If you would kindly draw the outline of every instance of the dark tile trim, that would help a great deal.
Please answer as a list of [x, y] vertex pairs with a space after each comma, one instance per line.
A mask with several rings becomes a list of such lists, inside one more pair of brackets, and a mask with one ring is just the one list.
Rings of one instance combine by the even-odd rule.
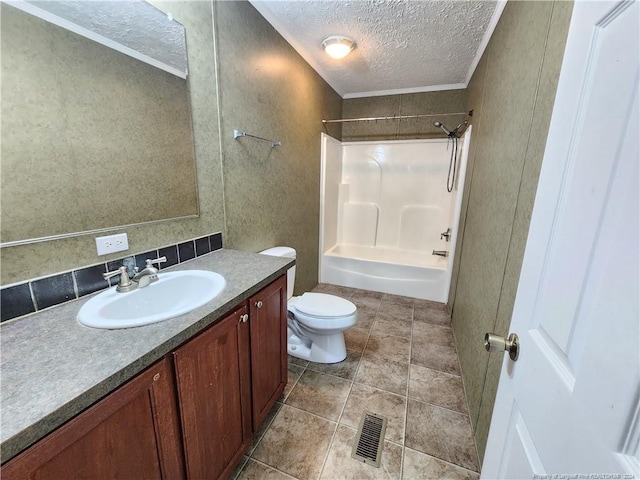
[[[123, 265], [127, 266], [129, 273], [133, 275], [134, 267], [144, 268], [146, 258], [167, 257], [167, 262], [160, 265], [161, 269], [181, 263], [222, 248], [222, 233], [216, 233], [187, 241], [131, 255], [104, 263], [76, 269], [6, 287], [0, 289], [0, 322], [13, 319], [96, 292], [109, 287], [109, 283], [101, 275], [107, 271], [112, 271]], [[117, 284], [118, 278], [114, 277], [111, 281], [111, 287]]]
[[31, 286], [36, 307], [39, 310], [75, 299], [77, 298], [74, 286], [73, 275], [69, 272], [45, 278], [31, 282]]
[[172, 245], [170, 246], [161, 248], [158, 250], [159, 256], [163, 256], [167, 258], [167, 261], [159, 265], [161, 269], [163, 269], [175, 265], [179, 263], [177, 245]]
[[222, 238], [222, 234], [221, 233], [217, 233], [210, 236], [209, 237], [211, 247], [211, 251], [214, 251], [223, 248]]
[[180, 264], [185, 261], [190, 260], [196, 257], [195, 252], [195, 248], [194, 241], [193, 240], [178, 244], [178, 250]]
[[1, 312], [0, 319], [1, 322], [17, 317], [25, 315], [36, 311], [28, 282], [17, 285], [2, 289], [0, 295]]
[[84, 296], [109, 287], [109, 282], [103, 278], [103, 274], [107, 272], [105, 263], [73, 271], [75, 279], [78, 293], [78, 297]]
[[210, 244], [209, 241], [209, 237], [201, 237], [203, 238], [196, 239], [195, 242], [195, 248], [196, 256], [200, 256], [211, 252]]

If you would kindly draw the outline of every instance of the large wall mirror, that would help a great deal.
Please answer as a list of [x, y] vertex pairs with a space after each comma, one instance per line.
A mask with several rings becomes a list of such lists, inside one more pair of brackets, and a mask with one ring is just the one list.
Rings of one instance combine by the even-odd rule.
[[148, 3], [138, 0], [116, 1], [6, 1], [1, 2], [1, 129], [0, 246], [9, 246], [102, 231], [116, 227], [199, 215], [192, 128], [187, 79], [187, 53], [184, 27]]

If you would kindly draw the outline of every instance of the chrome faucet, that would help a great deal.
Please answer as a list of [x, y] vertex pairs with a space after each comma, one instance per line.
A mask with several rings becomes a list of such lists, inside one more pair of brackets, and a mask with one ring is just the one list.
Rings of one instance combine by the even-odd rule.
[[444, 238], [446, 238], [447, 243], [450, 239], [451, 233], [451, 228], [449, 227], [446, 231], [440, 234], [441, 236], [441, 240]]
[[159, 264], [167, 261], [166, 255], [155, 260], [146, 259], [146, 265], [144, 269], [136, 273], [132, 279], [135, 283], [136, 282], [139, 288], [143, 288], [154, 282], [158, 281], [158, 270], [152, 264]]
[[143, 270], [138, 272], [138, 267], [135, 268], [135, 275], [130, 279], [126, 266], [122, 266], [115, 271], [104, 273], [103, 276], [106, 280], [120, 274], [119, 282], [116, 288], [116, 292], [129, 292], [134, 290], [137, 288], [143, 288], [158, 280], [158, 270], [152, 264], [159, 264], [167, 261], [166, 257], [164, 256], [155, 260], [147, 259], [145, 268]]
[[448, 251], [441, 251], [433, 250], [432, 255], [435, 255], [444, 257], [448, 257], [449, 253]]

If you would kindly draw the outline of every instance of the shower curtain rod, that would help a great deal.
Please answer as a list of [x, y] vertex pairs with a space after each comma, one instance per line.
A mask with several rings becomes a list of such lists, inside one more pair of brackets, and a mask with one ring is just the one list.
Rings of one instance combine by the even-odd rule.
[[433, 117], [437, 117], [457, 115], [473, 116], [473, 110], [466, 112], [447, 113], [429, 114], [407, 115], [390, 116], [376, 117], [367, 117], [355, 118], [341, 119], [327, 120], [323, 119], [322, 122], [323, 124], [332, 123], [341, 123], [354, 122], [367, 121], [390, 120], [416, 119], [420, 118]]

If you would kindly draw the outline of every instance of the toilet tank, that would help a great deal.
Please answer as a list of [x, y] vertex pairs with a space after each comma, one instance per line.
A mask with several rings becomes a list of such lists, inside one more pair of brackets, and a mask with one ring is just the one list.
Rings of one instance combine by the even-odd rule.
[[[276, 246], [259, 252], [260, 254], [279, 257], [291, 258], [296, 259], [296, 252], [294, 248], [283, 246]], [[296, 267], [295, 265], [287, 270], [287, 300], [293, 297], [294, 286], [295, 280], [295, 273]]]

